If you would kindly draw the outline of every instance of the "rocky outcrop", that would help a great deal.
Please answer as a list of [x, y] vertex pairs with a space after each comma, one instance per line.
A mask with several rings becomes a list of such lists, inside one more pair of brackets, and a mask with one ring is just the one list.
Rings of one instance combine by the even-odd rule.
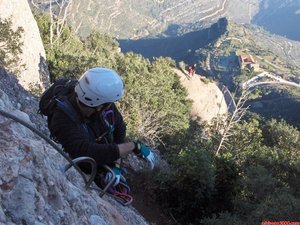
[[20, 64], [25, 64], [25, 69], [21, 69], [20, 74], [18, 77], [20, 83], [25, 89], [36, 88], [34, 89], [43, 88], [48, 85], [49, 79], [49, 74], [45, 61], [45, 52], [37, 24], [35, 20], [28, 4], [27, 0], [0, 0], [0, 18], [3, 19], [7, 18], [11, 18], [13, 25], [14, 30], [18, 27], [22, 27], [24, 30], [21, 40], [23, 43], [22, 49], [22, 53], [20, 56], [21, 61]]
[[183, 73], [177, 69], [176, 72], [180, 78], [181, 83], [187, 90], [188, 94], [188, 98], [193, 101], [192, 108], [191, 116], [195, 118], [198, 117], [201, 121], [210, 122], [214, 118], [222, 115], [227, 114], [228, 110], [227, 109], [227, 105], [224, 96], [218, 86], [213, 82], [205, 83], [201, 80], [206, 78], [200, 76], [196, 74], [191, 78], [188, 79], [188, 75]]
[[[85, 190], [83, 180], [76, 170], [71, 169], [66, 173], [62, 173], [62, 167], [67, 164], [67, 161], [47, 143], [33, 132], [13, 120], [7, 118], [0, 114], [0, 204], [0, 224], [34, 224], [38, 225], [47, 224], [82, 224], [101, 225], [148, 224], [132, 207], [123, 207], [113, 199], [107, 196], [100, 198], [98, 192], [91, 189]], [[16, 83], [16, 78], [6, 73], [4, 70], [0, 69], [0, 109], [10, 113], [25, 121], [31, 125], [46, 133], [45, 119], [36, 115], [37, 107], [37, 99], [28, 94], [29, 93]]]

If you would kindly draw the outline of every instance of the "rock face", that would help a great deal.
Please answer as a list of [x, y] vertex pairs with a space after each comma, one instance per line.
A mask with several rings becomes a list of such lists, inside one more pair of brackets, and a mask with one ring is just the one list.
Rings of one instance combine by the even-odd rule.
[[[0, 197], [0, 224], [34, 224], [38, 225], [47, 224], [72, 224], [115, 225], [149, 224], [131, 207], [123, 207], [113, 199], [107, 196], [100, 198], [96, 191], [91, 189], [85, 190], [83, 180], [79, 174], [75, 169], [70, 169], [66, 174], [62, 172], [62, 167], [66, 165], [67, 161], [47, 143], [33, 132], [13, 120], [7, 118], [0, 114]], [[0, 68], [0, 109], [10, 113], [25, 121], [45, 133], [46, 133], [45, 117], [44, 119], [36, 114], [38, 102], [36, 98], [29, 95], [28, 92], [16, 83], [16, 79]]]
[[39, 85], [42, 89], [48, 84], [49, 80], [49, 73], [47, 69], [45, 69], [46, 65], [45, 60], [45, 52], [37, 24], [33, 16], [28, 3], [27, 0], [0, 0], [0, 18], [3, 19], [10, 17], [12, 21], [14, 30], [18, 27], [23, 27], [24, 31], [21, 41], [23, 42], [22, 50], [24, 52], [20, 55], [21, 63], [19, 64], [25, 64], [25, 69], [22, 69], [21, 73], [18, 78], [20, 83], [25, 89], [29, 90], [30, 86], [37, 88]]
[[176, 72], [179, 76], [182, 84], [188, 91], [188, 98], [193, 101], [191, 116], [194, 117], [200, 117], [201, 121], [205, 121], [209, 123], [213, 118], [222, 115], [227, 114], [228, 110], [227, 109], [227, 105], [224, 96], [221, 91], [215, 83], [210, 83], [206, 84], [202, 81], [199, 75], [195, 74], [192, 78], [188, 79], [186, 75], [177, 69]]

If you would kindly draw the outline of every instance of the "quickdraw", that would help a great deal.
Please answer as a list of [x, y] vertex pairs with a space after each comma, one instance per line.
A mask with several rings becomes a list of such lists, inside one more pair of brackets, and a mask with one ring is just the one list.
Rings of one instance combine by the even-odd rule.
[[[114, 136], [113, 134], [115, 127], [115, 119], [113, 110], [104, 110], [101, 115], [108, 129], [108, 130], [101, 135], [97, 138], [96, 137], [96, 142], [100, 142], [106, 135], [108, 138], [108, 143], [113, 143]], [[111, 113], [111, 123], [109, 120], [109, 116]]]
[[[113, 143], [113, 134], [115, 127], [115, 119], [113, 110], [105, 110], [107, 111], [103, 111], [102, 114], [104, 121], [106, 124], [108, 128], [108, 130], [107, 134], [110, 142]], [[110, 116], [111, 118], [111, 123], [109, 120], [109, 115], [112, 115]]]
[[126, 206], [130, 205], [133, 201], [133, 198], [130, 194], [129, 196], [130, 189], [128, 185], [122, 182], [121, 181], [118, 185], [111, 190], [108, 190], [108, 191], [113, 193], [111, 193], [115, 198], [115, 199], [123, 205]]
[[107, 171], [107, 173], [112, 173], [112, 177], [110, 181], [107, 182], [109, 183], [105, 183], [104, 179], [105, 175], [105, 171], [100, 174], [98, 174], [98, 179], [100, 179], [96, 182], [101, 191], [103, 192], [101, 197], [105, 194], [111, 196], [124, 206], [126, 206], [130, 205], [133, 201], [133, 197], [129, 194], [131, 190], [126, 181], [125, 177], [121, 174], [121, 181], [115, 186], [113, 186], [114, 181], [116, 176], [115, 175], [114, 171], [109, 167], [108, 166], [104, 166], [104, 167]]

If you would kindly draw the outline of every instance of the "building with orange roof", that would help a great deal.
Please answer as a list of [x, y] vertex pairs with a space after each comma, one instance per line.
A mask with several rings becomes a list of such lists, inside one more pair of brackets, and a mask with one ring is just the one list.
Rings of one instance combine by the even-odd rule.
[[247, 68], [249, 69], [253, 68], [255, 72], [256, 71], [260, 70], [259, 69], [259, 65], [254, 59], [252, 55], [248, 54], [241, 54], [241, 56], [240, 54], [238, 58], [239, 60], [239, 64], [242, 70], [243, 69]]

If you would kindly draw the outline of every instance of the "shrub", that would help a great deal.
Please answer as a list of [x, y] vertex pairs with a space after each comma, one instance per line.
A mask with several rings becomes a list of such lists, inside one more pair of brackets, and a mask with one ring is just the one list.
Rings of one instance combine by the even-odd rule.
[[185, 224], [197, 221], [205, 215], [209, 214], [212, 208], [211, 202], [215, 189], [214, 182], [215, 184], [214, 168], [212, 164], [212, 155], [204, 150], [182, 150], [177, 156], [173, 158], [172, 165], [172, 170], [168, 173], [164, 173], [164, 171], [159, 175], [158, 180], [160, 184], [157, 194], [159, 201], [167, 207], [178, 221]]
[[11, 19], [6, 19], [2, 20], [0, 17], [0, 67], [4, 68], [13, 74], [17, 75], [19, 74], [21, 69], [25, 67], [25, 65], [21, 65], [20, 60], [19, 54], [23, 53], [21, 48], [23, 44], [20, 39], [21, 39], [22, 34], [24, 31], [22, 27], [18, 27], [15, 31], [12, 28], [12, 23]]
[[280, 192], [278, 192], [273, 194], [268, 197], [258, 205], [256, 209], [252, 214], [254, 220], [261, 221], [299, 221], [300, 217], [299, 213], [300, 211], [300, 199], [292, 195], [288, 192], [284, 191]]
[[202, 219], [200, 224], [203, 225], [239, 225], [244, 224], [242, 225], [246, 225], [248, 224], [238, 218], [238, 216], [230, 214], [229, 212], [224, 212], [217, 215], [215, 214], [210, 218], [206, 218]]
[[233, 210], [233, 201], [238, 191], [238, 177], [239, 179], [238, 171], [239, 173], [238, 167], [234, 159], [231, 154], [227, 153], [228, 154], [223, 154], [216, 156], [214, 160], [215, 174], [215, 186], [216, 192], [213, 200], [214, 204], [214, 211], [216, 212], [225, 211], [229, 211]]
[[180, 69], [184, 74], [186, 71], [185, 67], [186, 69], [186, 63], [185, 65], [184, 61], [180, 61], [178, 64], [179, 69]]

